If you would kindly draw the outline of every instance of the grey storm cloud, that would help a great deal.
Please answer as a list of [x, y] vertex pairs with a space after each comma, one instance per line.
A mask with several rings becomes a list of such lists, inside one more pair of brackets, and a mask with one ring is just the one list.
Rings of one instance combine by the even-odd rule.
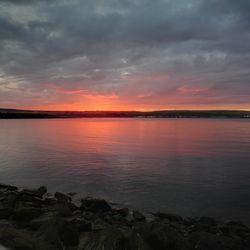
[[86, 90], [105, 95], [114, 93], [122, 97], [144, 95], [149, 99], [159, 96], [178, 95], [192, 93], [193, 89], [210, 89], [208, 93], [199, 91], [191, 98], [196, 98], [208, 95], [217, 102], [225, 104], [249, 103], [250, 83], [250, 1], [246, 0], [187, 0], [158, 0], [154, 1], [144, 0], [74, 0], [70, 1], [58, 0], [49, 1], [21, 0], [0, 0], [0, 98], [6, 102], [17, 96], [21, 100], [28, 96], [39, 95], [52, 99], [51, 86], [56, 90]]

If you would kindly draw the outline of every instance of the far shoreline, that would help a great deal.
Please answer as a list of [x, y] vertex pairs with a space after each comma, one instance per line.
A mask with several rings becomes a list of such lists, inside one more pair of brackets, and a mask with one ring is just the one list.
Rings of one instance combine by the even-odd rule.
[[250, 119], [250, 111], [238, 110], [175, 110], [171, 110], [149, 111], [38, 111], [29, 110], [7, 109], [0, 109], [0, 119], [48, 119], [55, 118], [53, 119], [66, 118], [229, 118], [246, 119]]

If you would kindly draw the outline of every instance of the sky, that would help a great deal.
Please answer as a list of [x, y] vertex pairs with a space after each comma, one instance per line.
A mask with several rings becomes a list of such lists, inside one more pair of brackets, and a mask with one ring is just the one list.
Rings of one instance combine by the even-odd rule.
[[183, 109], [241, 109], [250, 110], [250, 0], [104, 0], [0, 0], [0, 108], [40, 109], [45, 110], [136, 110]]

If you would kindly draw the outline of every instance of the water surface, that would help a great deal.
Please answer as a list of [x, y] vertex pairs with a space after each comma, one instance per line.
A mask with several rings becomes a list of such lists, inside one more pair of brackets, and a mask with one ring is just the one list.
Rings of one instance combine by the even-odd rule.
[[245, 221], [250, 222], [250, 120], [212, 119], [122, 119], [91, 118], [89, 119], [8, 120], [0, 120], [0, 182], [23, 186], [32, 186], [47, 185], [52, 192], [58, 190], [66, 192], [75, 191], [85, 195], [101, 196], [112, 201], [148, 211], [162, 210], [179, 213], [185, 216], [193, 216], [206, 215]]

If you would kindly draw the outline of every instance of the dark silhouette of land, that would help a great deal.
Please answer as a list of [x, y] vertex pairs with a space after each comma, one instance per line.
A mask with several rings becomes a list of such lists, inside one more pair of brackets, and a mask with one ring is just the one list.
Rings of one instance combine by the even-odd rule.
[[250, 111], [245, 111], [223, 110], [207, 110], [203, 111], [185, 110], [172, 110], [150, 111], [144, 111], [146, 112], [138, 111], [48, 111], [30, 110], [8, 109], [0, 109], [0, 119], [29, 119], [55, 118], [103, 118], [107, 117], [122, 118], [134, 118], [138, 117], [143, 118], [250, 118]]

